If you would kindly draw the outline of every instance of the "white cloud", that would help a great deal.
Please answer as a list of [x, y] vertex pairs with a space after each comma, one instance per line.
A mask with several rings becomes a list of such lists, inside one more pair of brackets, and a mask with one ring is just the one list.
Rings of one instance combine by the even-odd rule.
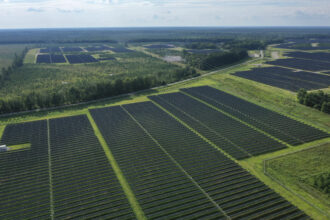
[[303, 25], [307, 23], [310, 25], [330, 25], [330, 0], [266, 0], [32, 0], [28, 1], [22, 0], [0, 0], [0, 28], [31, 27], [76, 27], [103, 26], [107, 27], [130, 26], [240, 26], [251, 25], [255, 26], [262, 25]]

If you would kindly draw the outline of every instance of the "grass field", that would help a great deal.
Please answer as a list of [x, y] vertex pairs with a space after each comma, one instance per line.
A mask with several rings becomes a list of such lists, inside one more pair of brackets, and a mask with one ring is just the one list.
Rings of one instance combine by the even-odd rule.
[[39, 50], [40, 49], [37, 48], [29, 50], [24, 59], [24, 64], [35, 64], [36, 58], [36, 54], [37, 54]]
[[15, 53], [18, 55], [20, 55], [27, 45], [21, 44], [14, 45], [16, 44], [11, 44], [9, 45], [0, 45], [0, 71], [2, 68], [6, 68], [12, 64]]
[[308, 179], [310, 179], [318, 175], [330, 172], [330, 143], [326, 143], [319, 146], [307, 149], [293, 153], [282, 156], [277, 157], [266, 161], [266, 172], [274, 178], [283, 183], [295, 192], [311, 202], [315, 206], [321, 209], [325, 212], [330, 216], [330, 198], [328, 194], [324, 193], [313, 187], [308, 183]]

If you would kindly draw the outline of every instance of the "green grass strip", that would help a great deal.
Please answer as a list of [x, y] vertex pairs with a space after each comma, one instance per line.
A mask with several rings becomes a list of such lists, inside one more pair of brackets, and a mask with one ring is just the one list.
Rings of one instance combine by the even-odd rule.
[[48, 147], [48, 151], [49, 169], [49, 178], [50, 196], [50, 204], [51, 220], [54, 220], [54, 207], [53, 190], [52, 173], [51, 153], [50, 142], [50, 133], [49, 120], [47, 120], [47, 135]]
[[133, 210], [138, 220], [145, 220], [147, 219], [134, 194], [126, 180], [115, 159], [101, 133], [92, 117], [90, 113], [88, 111], [87, 116], [94, 130], [95, 134], [99, 140], [102, 147], [114, 171], [124, 191]]
[[29, 143], [25, 143], [27, 144], [22, 144], [16, 145], [8, 146], [11, 152], [13, 150], [18, 150], [30, 148], [31, 146], [31, 144]]
[[0, 140], [2, 137], [3, 133], [5, 129], [5, 126], [0, 126]]

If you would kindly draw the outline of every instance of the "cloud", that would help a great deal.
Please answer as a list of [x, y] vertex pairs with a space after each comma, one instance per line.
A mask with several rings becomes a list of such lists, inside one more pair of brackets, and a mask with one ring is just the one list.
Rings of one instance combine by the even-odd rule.
[[41, 13], [39, 12], [44, 12], [44, 9], [38, 8], [28, 8], [27, 11], [30, 12], [36, 12]]
[[87, 27], [95, 25], [107, 27], [130, 26], [218, 26], [220, 22], [222, 26], [237, 26], [300, 25], [330, 25], [330, 0], [219, 0], [0, 0], [0, 28], [9, 27]]
[[57, 8], [57, 11], [61, 13], [81, 13], [84, 11], [82, 9], [78, 10], [69, 10], [65, 9]]

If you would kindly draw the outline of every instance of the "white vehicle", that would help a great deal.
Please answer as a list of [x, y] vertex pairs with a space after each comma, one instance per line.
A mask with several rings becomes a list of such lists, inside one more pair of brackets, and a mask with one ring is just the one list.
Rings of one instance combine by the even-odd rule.
[[1, 145], [0, 148], [0, 152], [4, 152], [8, 150], [7, 146], [5, 145]]

